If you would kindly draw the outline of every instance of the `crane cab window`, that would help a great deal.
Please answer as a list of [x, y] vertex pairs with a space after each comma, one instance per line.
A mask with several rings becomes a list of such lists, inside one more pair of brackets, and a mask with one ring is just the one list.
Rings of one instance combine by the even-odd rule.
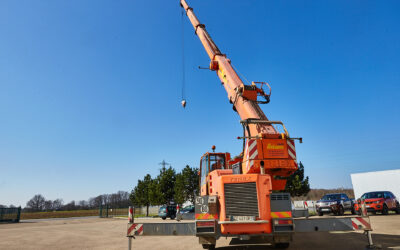
[[201, 185], [205, 185], [206, 183], [206, 178], [209, 172], [209, 157], [207, 154], [205, 157], [204, 155], [202, 159], [201, 160], [201, 167], [200, 165], [201, 171]]
[[214, 170], [219, 169], [225, 169], [225, 155], [223, 154], [207, 154], [202, 157], [200, 164], [201, 182], [201, 186], [202, 186], [206, 184], [206, 180], [208, 173]]
[[210, 155], [210, 171], [212, 171], [218, 169], [225, 169], [225, 159], [224, 155]]

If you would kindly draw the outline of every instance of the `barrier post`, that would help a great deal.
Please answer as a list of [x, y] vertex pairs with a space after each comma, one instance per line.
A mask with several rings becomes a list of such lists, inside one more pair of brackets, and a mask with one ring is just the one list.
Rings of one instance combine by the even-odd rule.
[[368, 215], [368, 213], [365, 205], [365, 201], [363, 199], [361, 202], [361, 216], [363, 217], [367, 217]]
[[131, 250], [132, 248], [132, 237], [128, 237], [128, 250]]
[[179, 204], [177, 204], [176, 209], [176, 220], [179, 221], [181, 220], [180, 209]]
[[[134, 208], [131, 206], [129, 206], [128, 213], [128, 227], [129, 225], [134, 223]], [[131, 250], [132, 248], [132, 240], [133, 236], [129, 236], [128, 234], [128, 250]]]
[[[368, 229], [363, 230], [366, 235], [368, 240], [368, 244], [366, 247], [366, 249], [382, 249], [380, 245], [374, 245], [372, 239], [372, 235], [371, 230], [372, 232], [372, 227]], [[370, 222], [367, 209], [365, 204], [365, 200], [363, 199], [364, 200], [359, 199], [358, 202], [359, 206], [361, 210], [361, 216], [366, 219]]]
[[19, 222], [20, 220], [21, 210], [21, 206], [19, 206], [18, 209], [17, 213], [17, 217], [16, 222]]
[[128, 219], [129, 217], [129, 223], [133, 223], [134, 222], [133, 207], [131, 206], [129, 206]]

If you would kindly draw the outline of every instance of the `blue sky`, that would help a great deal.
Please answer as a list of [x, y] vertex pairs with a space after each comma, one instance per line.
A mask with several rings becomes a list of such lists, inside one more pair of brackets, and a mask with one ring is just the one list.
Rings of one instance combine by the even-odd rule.
[[[235, 137], [242, 134], [238, 116], [233, 111], [215, 73], [196, 68], [208, 65], [209, 60], [186, 17], [184, 23], [187, 109], [183, 110], [180, 105], [182, 69], [181, 58], [181, 10], [177, 1], [6, 1], [0, 3], [0, 204], [24, 205], [33, 195], [40, 193], [48, 199], [63, 198], [65, 202], [90, 198], [99, 194], [131, 189], [145, 174], [157, 175], [163, 158], [179, 171], [187, 164], [197, 167], [201, 155], [215, 144], [218, 151], [240, 154], [241, 144]], [[400, 30], [399, 1], [271, 1], [191, 0], [190, 4], [221, 50], [229, 57], [236, 68], [249, 80], [270, 82], [272, 89], [271, 103], [262, 107], [270, 120], [283, 120], [292, 136], [304, 137], [304, 143], [297, 146], [298, 159], [302, 161], [313, 188], [351, 187], [350, 173], [400, 168], [399, 152], [400, 60]]]

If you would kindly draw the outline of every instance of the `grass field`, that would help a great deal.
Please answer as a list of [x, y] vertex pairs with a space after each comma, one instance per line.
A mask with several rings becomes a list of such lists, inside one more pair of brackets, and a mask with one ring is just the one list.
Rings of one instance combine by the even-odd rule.
[[[84, 210], [62, 211], [39, 212], [21, 212], [21, 220], [31, 219], [35, 219], [58, 218], [78, 217], [95, 216], [99, 216], [99, 210], [97, 209], [94, 209], [90, 210]], [[108, 212], [109, 217], [124, 217], [128, 218], [128, 209], [126, 208], [123, 208], [119, 209], [109, 209]], [[135, 217], [145, 217], [145, 214], [141, 214], [137, 213], [139, 214], [135, 214]], [[157, 217], [157, 214], [150, 214], [149, 217]], [[105, 213], [103, 210], [103, 215], [105, 215]]]
[[99, 210], [97, 209], [93, 209], [95, 210], [83, 210], [65, 211], [61, 211], [41, 212], [22, 212], [21, 215], [21, 220], [28, 219], [35, 219], [56, 218], [60, 218], [77, 217], [94, 216], [98, 216], [99, 214]]

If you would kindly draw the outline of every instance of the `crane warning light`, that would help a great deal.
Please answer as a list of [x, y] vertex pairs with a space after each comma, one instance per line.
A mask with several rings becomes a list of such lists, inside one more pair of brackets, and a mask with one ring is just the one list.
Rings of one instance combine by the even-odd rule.
[[215, 152], [216, 146], [214, 144], [212, 147], [213, 152]]
[[181, 103], [182, 107], [185, 108], [186, 106], [186, 100], [182, 100]]

